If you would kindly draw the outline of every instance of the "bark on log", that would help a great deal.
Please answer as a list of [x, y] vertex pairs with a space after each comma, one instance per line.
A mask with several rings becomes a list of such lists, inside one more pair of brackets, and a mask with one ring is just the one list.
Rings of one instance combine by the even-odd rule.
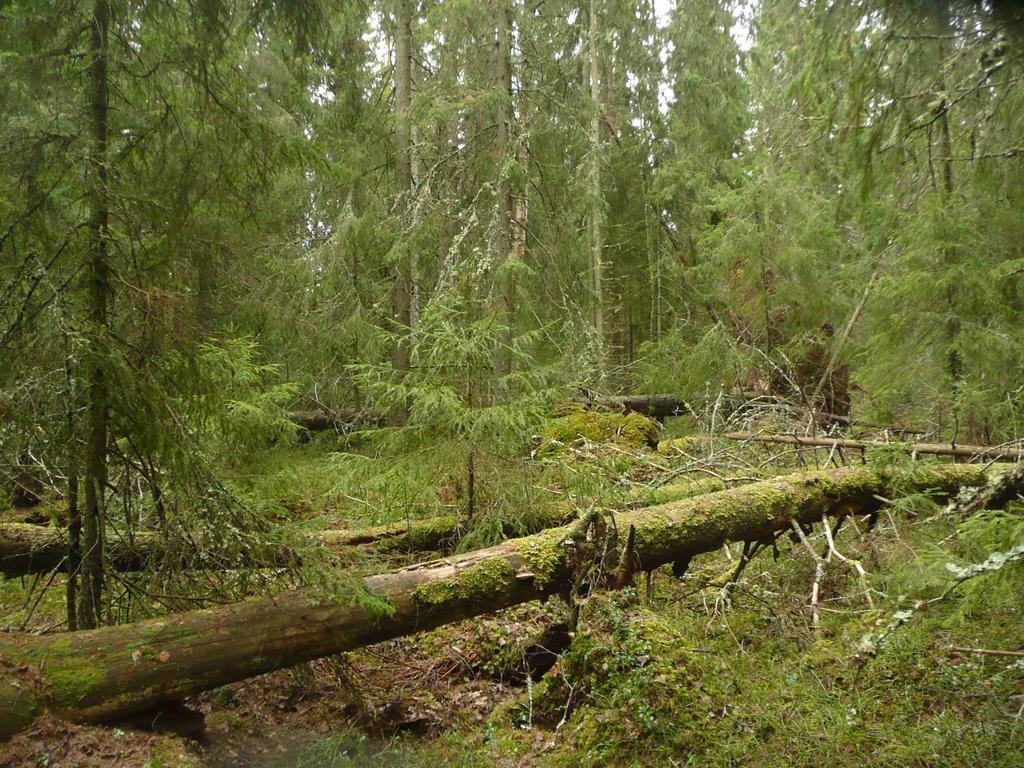
[[[259, 674], [541, 598], [566, 588], [592, 555], [587, 544], [573, 536], [573, 526], [565, 526], [475, 552], [412, 566], [363, 579], [364, 589], [389, 605], [385, 612], [366, 600], [333, 598], [315, 589], [294, 590], [279, 595], [114, 627], [60, 635], [0, 634], [0, 736], [12, 734], [46, 711], [76, 721], [95, 721], [121, 716]], [[616, 517], [616, 530], [634, 528], [634, 554], [641, 568], [647, 570], [715, 550], [730, 540], [759, 540], [790, 526], [792, 520], [813, 524], [825, 514], [840, 516], [875, 511], [880, 499], [908, 486], [948, 496], [962, 485], [982, 485], [991, 469], [976, 465], [949, 465], [929, 468], [898, 484], [886, 470], [864, 466], [791, 475], [691, 499], [625, 513]]]
[[[360, 548], [371, 548], [378, 554], [420, 553], [451, 550], [464, 530], [461, 519], [453, 514], [399, 523], [356, 529], [321, 530], [309, 533], [310, 545], [324, 547], [339, 556], [355, 555]], [[68, 549], [65, 529], [21, 523], [0, 524], [0, 577], [11, 578], [37, 573], [45, 573], [64, 568]], [[133, 544], [114, 539], [108, 540], [108, 563], [115, 570], [124, 571], [141, 570], [162, 546], [159, 537], [143, 532], [136, 535]], [[554, 510], [550, 516], [537, 516], [535, 530], [562, 525], [574, 516], [574, 510], [567, 508], [563, 510]], [[285, 551], [267, 553], [267, 562], [287, 565], [295, 562], [296, 552]], [[512, 537], [520, 532], [509, 528], [504, 533]]]
[[[324, 547], [338, 555], [354, 554], [359, 547], [370, 547], [382, 554], [437, 551], [447, 549], [459, 535], [460, 521], [456, 516], [442, 516], [421, 520], [354, 530], [324, 530], [309, 534], [311, 545]], [[0, 576], [10, 578], [36, 573], [44, 573], [64, 568], [68, 549], [65, 530], [28, 524], [9, 523], [0, 525]], [[162, 543], [158, 536], [140, 532], [131, 544], [117, 540], [107, 541], [108, 564], [115, 570], [130, 571], [143, 569], [151, 558], [157, 555]], [[295, 552], [284, 550], [267, 554], [268, 562], [286, 565], [295, 562]], [[565, 520], [554, 517], [547, 522], [557, 526]]]
[[[444, 515], [353, 530], [327, 528], [310, 534], [313, 544], [326, 547], [339, 556], [356, 553], [359, 548], [371, 548], [378, 554], [400, 554], [450, 551], [464, 531], [463, 522], [457, 515]], [[65, 529], [26, 523], [0, 523], [0, 577], [11, 578], [37, 573], [45, 573], [64, 568], [68, 549]], [[108, 561], [113, 570], [128, 571], [142, 569], [160, 546], [159, 538], [142, 531], [131, 544], [112, 538], [108, 540]], [[646, 496], [647, 504], [675, 501], [720, 489], [725, 485], [715, 477], [694, 482], [678, 482], [655, 489], [647, 489], [631, 501], [631, 506], [639, 506]], [[553, 507], [550, 514], [539, 515], [526, 530], [531, 533], [567, 523], [576, 516], [576, 509]], [[293, 553], [285, 552], [267, 559], [284, 565], [294, 561]], [[505, 530], [505, 536], [515, 536], [523, 532], [510, 527]]]
[[861, 450], [876, 448], [903, 448], [909, 453], [949, 456], [956, 458], [975, 458], [1019, 461], [1024, 460], [1024, 449], [994, 446], [926, 443], [889, 443], [878, 441], [868, 441], [782, 434], [768, 435], [741, 433], [728, 433], [723, 436], [731, 440], [777, 444], [787, 444], [813, 447], [834, 448], [847, 448]]
[[365, 411], [358, 409], [341, 409], [333, 412], [329, 412], [322, 410], [310, 410], [296, 411], [289, 414], [289, 420], [298, 426], [308, 431], [324, 431], [328, 430], [345, 431], [357, 426], [381, 426], [385, 420], [383, 415], [375, 411]]
[[656, 394], [652, 395], [632, 395], [609, 397], [599, 397], [581, 396], [573, 399], [573, 402], [580, 403], [590, 408], [595, 406], [625, 412], [635, 412], [655, 418], [660, 419], [675, 415], [690, 413], [690, 408], [682, 398], [676, 395], [666, 394]]

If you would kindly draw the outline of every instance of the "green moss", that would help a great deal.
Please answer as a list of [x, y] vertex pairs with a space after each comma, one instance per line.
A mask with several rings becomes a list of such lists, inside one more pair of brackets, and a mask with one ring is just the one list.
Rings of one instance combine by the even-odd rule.
[[0, 678], [0, 738], [14, 734], [29, 724], [42, 713], [42, 708], [38, 701], [33, 694], [18, 687], [13, 687], [11, 681]]
[[[435, 518], [423, 522], [418, 521], [411, 524], [406, 534], [394, 543], [400, 542], [401, 549], [412, 551], [426, 551], [436, 548], [438, 543], [453, 536], [458, 528], [459, 522], [458, 518], [454, 515]], [[385, 545], [385, 549], [389, 547]]]
[[34, 691], [33, 673], [18, 669], [32, 662], [31, 655], [25, 646], [19, 643], [9, 641], [0, 635], [0, 739], [16, 732], [34, 720], [42, 711], [42, 706]]
[[48, 699], [59, 708], [75, 706], [107, 681], [107, 672], [88, 655], [73, 647], [69, 639], [61, 638], [47, 643], [29, 652], [29, 657], [47, 682]]
[[654, 421], [639, 413], [619, 414], [587, 410], [579, 406], [569, 409], [560, 416], [550, 419], [542, 430], [541, 435], [544, 440], [543, 453], [556, 453], [561, 446], [584, 439], [598, 443], [605, 443], [633, 449], [654, 445], [660, 428]]
[[722, 490], [727, 487], [725, 482], [716, 478], [709, 477], [705, 478], [688, 478], [677, 480], [656, 488], [642, 487], [631, 492], [627, 500], [629, 504], [639, 506], [652, 506], [679, 501], [693, 497]]
[[510, 563], [502, 558], [491, 558], [480, 562], [460, 572], [457, 577], [449, 578], [422, 585], [415, 590], [415, 598], [418, 603], [425, 605], [441, 605], [484, 598], [503, 591], [515, 582], [515, 572]]
[[691, 672], [690, 652], [677, 627], [659, 613], [630, 603], [629, 594], [594, 597], [584, 608], [579, 631], [569, 651], [564, 654], [557, 677], [552, 675], [534, 691], [533, 714], [553, 726], [564, 715], [566, 698], [572, 690], [578, 708], [563, 732], [568, 742], [549, 764], [585, 766], [627, 765], [670, 765], [673, 758], [684, 765], [687, 754], [702, 745], [714, 729], [705, 720], [718, 704], [714, 681], [698, 682]]
[[149, 643], [164, 643], [177, 642], [195, 637], [196, 633], [191, 627], [174, 621], [153, 621], [142, 623], [139, 627], [140, 642]]
[[563, 543], [569, 533], [569, 528], [563, 527], [546, 531], [514, 542], [516, 552], [524, 561], [535, 578], [535, 584], [538, 589], [543, 589], [552, 583], [564, 564], [565, 550]]
[[662, 455], [671, 457], [683, 454], [705, 454], [708, 450], [708, 441], [706, 437], [698, 435], [692, 435], [659, 441], [657, 445], [657, 452]]

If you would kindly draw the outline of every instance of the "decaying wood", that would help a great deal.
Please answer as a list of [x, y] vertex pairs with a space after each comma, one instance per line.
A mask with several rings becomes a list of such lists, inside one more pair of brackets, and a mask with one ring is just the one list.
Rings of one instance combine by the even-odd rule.
[[965, 498], [958, 500], [952, 511], [956, 514], [967, 516], [987, 508], [1000, 508], [1020, 497], [1024, 497], [1024, 464], [1020, 464], [1012, 470], [998, 476], [991, 482], [975, 490]]
[[[377, 554], [420, 553], [451, 550], [465, 531], [464, 521], [457, 515], [443, 515], [358, 529], [331, 529], [329, 522], [324, 529], [308, 533], [311, 545], [326, 547], [339, 556], [354, 555], [360, 548], [373, 549]], [[65, 529], [24, 523], [0, 523], [0, 577], [10, 578], [65, 569], [68, 549]], [[146, 532], [138, 532], [130, 544], [112, 537], [109, 543], [108, 561], [111, 568], [122, 571], [142, 569], [161, 545], [158, 537]], [[564, 524], [576, 517], [576, 510], [570, 506], [552, 506], [543, 514], [535, 514], [525, 530], [529, 533]], [[690, 485], [676, 489], [669, 485], [660, 494], [662, 503], [689, 497], [704, 492]], [[286, 565], [295, 562], [296, 554], [286, 551], [267, 555], [268, 562]], [[504, 532], [506, 536], [520, 535], [523, 531], [509, 526]]]
[[[385, 554], [442, 551], [451, 549], [464, 531], [461, 521], [456, 515], [446, 515], [405, 522], [358, 529], [322, 530], [308, 533], [309, 545], [323, 547], [340, 556], [353, 555], [361, 548], [371, 548], [379, 554]], [[65, 529], [21, 523], [0, 524], [0, 576], [10, 578], [36, 573], [44, 573], [65, 568], [68, 549]], [[120, 571], [140, 570], [160, 552], [161, 540], [157, 535], [143, 532], [135, 535], [131, 543], [116, 539], [109, 539], [107, 556], [110, 567]], [[295, 564], [298, 555], [284, 547], [276, 551], [268, 551], [265, 556], [267, 563], [281, 565]], [[538, 516], [538, 528], [560, 525], [573, 516], [572, 510], [556, 511], [549, 516]], [[516, 535], [510, 528], [507, 535]]]
[[[378, 555], [451, 551], [465, 531], [464, 521], [457, 515], [443, 515], [432, 517], [357, 529], [332, 529], [332, 523], [327, 523], [323, 529], [309, 533], [310, 543], [315, 546], [324, 546], [339, 556], [354, 555], [361, 549], [371, 549]], [[65, 529], [24, 523], [0, 523], [0, 577], [10, 578], [65, 569], [68, 549]], [[142, 569], [161, 545], [158, 537], [146, 532], [137, 532], [131, 543], [112, 537], [108, 542], [108, 563], [113, 570], [128, 571]], [[525, 531], [529, 533], [564, 524], [575, 518], [577, 512], [572, 506], [556, 506], [533, 515]], [[659, 493], [659, 503], [674, 501], [703, 493], [699, 486], [684, 485], [678, 488], [668, 484]], [[267, 562], [287, 565], [296, 562], [296, 553], [285, 551], [266, 556]], [[504, 532], [506, 536], [522, 535], [524, 529], [508, 526]], [[592, 507], [583, 518], [588, 521], [593, 512]]]
[[1006, 650], [975, 648], [967, 648], [950, 646], [950, 650], [955, 652], [1004, 657], [1024, 657], [1024, 650]]
[[333, 412], [321, 410], [312, 410], [296, 411], [289, 414], [289, 421], [308, 431], [323, 431], [327, 430], [346, 431], [359, 426], [381, 426], [385, 420], [383, 415], [375, 411], [365, 411], [358, 409], [341, 409]]
[[[566, 591], [582, 568], [593, 565], [592, 545], [572, 539], [573, 526], [568, 525], [478, 551], [369, 576], [361, 584], [375, 600], [325, 594], [322, 589], [300, 589], [273, 596], [114, 627], [60, 635], [0, 634], [0, 736], [15, 733], [45, 711], [76, 721], [96, 721], [124, 715], [259, 674]], [[763, 540], [795, 521], [812, 525], [825, 514], [841, 517], [871, 512], [879, 505], [878, 496], [895, 496], [896, 489], [926, 491], [948, 497], [963, 485], [982, 485], [991, 469], [976, 465], [947, 465], [923, 469], [910, 478], [896, 478], [884, 469], [865, 466], [801, 473], [615, 516], [616, 530], [634, 529], [634, 554], [641, 569], [648, 570], [718, 549], [727, 541]], [[613, 548], [608, 557], [621, 557]]]
[[795, 445], [811, 447], [836, 448], [847, 448], [857, 450], [864, 450], [882, 448], [903, 448], [909, 453], [949, 456], [957, 458], [1024, 461], [1024, 449], [1008, 447], [967, 445], [940, 443], [889, 443], [878, 441], [871, 441], [805, 436], [789, 434], [764, 434], [728, 433], [723, 436], [728, 439], [737, 441]]
[[691, 409], [680, 396], [669, 394], [656, 394], [652, 395], [632, 395], [608, 397], [591, 396], [587, 395], [574, 398], [573, 402], [583, 404], [589, 408], [598, 407], [621, 411], [626, 413], [635, 412], [655, 418], [662, 419], [670, 416], [690, 413]]
[[[573, 398], [572, 402], [578, 403], [590, 408], [596, 407], [619, 411], [626, 413], [635, 412], [659, 419], [691, 413], [691, 408], [680, 395], [662, 393], [649, 395], [599, 396], [595, 394], [586, 394]], [[330, 412], [323, 410], [294, 411], [289, 417], [292, 422], [309, 431], [321, 431], [333, 429], [339, 431], [349, 430], [357, 426], [382, 426], [386, 420], [383, 414], [376, 411], [368, 411], [352, 408]], [[848, 423], [852, 421], [849, 415], [822, 413], [822, 417], [832, 421]], [[744, 396], [753, 399], [763, 396], [752, 392]], [[899, 429], [895, 431], [915, 431]]]
[[[423, 520], [356, 530], [324, 530], [308, 533], [309, 545], [324, 547], [338, 555], [352, 554], [354, 548], [371, 547], [382, 553], [421, 552], [445, 549], [459, 535], [459, 522], [456, 516], [443, 516]], [[10, 523], [0, 525], [0, 575], [8, 578], [65, 569], [67, 550], [66, 530], [28, 524]], [[131, 543], [116, 539], [108, 540], [107, 558], [111, 569], [122, 571], [139, 570], [160, 553], [161, 539], [154, 534], [142, 532], [135, 535]], [[266, 553], [266, 562], [281, 565], [294, 564], [297, 554], [285, 548]]]

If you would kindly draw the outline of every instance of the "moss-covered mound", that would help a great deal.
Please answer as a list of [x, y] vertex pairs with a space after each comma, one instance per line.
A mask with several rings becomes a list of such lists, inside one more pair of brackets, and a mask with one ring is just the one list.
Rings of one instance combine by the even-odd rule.
[[672, 457], [683, 455], [700, 455], [707, 454], [709, 449], [708, 439], [702, 435], [689, 435], [660, 441], [657, 445], [657, 452], [661, 455]]
[[541, 431], [543, 442], [542, 450], [549, 453], [559, 451], [565, 446], [585, 440], [597, 443], [609, 444], [632, 449], [655, 446], [660, 429], [656, 422], [638, 412], [625, 414], [590, 410], [579, 404], [563, 404]]
[[[692, 648], [678, 630], [658, 613], [631, 602], [632, 591], [595, 598], [586, 604], [577, 636], [559, 665], [534, 691], [532, 715], [535, 725], [557, 727], [567, 742], [551, 764], [568, 766], [657, 765], [685, 764], [687, 755], [701, 750], [711, 732], [707, 727], [708, 715], [716, 709], [719, 696], [712, 691], [717, 682], [697, 679], [691, 661]], [[640, 743], [644, 757], [638, 760]]]

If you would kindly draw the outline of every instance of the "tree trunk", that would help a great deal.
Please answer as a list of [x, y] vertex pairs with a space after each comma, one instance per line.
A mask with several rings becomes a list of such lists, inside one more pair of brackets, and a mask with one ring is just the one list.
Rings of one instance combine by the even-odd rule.
[[65, 569], [67, 573], [65, 599], [68, 631], [78, 630], [78, 583], [81, 564], [81, 518], [78, 503], [79, 479], [77, 430], [75, 426], [74, 411], [76, 400], [71, 358], [69, 354], [65, 361], [65, 372], [67, 392], [66, 416], [68, 464], [67, 470], [66, 493], [68, 508], [68, 541], [66, 549], [66, 565]]
[[[317, 531], [308, 535], [310, 546], [324, 547], [340, 557], [356, 556], [361, 548], [372, 548], [377, 555], [418, 552], [451, 551], [465, 529], [465, 519], [455, 515], [444, 515], [425, 519], [353, 530], [346, 529]], [[24, 523], [0, 523], [0, 576], [8, 578], [67, 569], [69, 542], [63, 530]], [[107, 541], [107, 562], [109, 567], [121, 571], [141, 570], [161, 552], [161, 538], [153, 533], [141, 532], [135, 534], [131, 543], [119, 540]], [[258, 554], [266, 563], [284, 566], [294, 564], [300, 555], [286, 548], [275, 551], [269, 550]], [[573, 510], [553, 508], [550, 515], [539, 515], [536, 521], [537, 529], [560, 525], [573, 517]], [[516, 530], [509, 526], [505, 535], [515, 535]]]
[[[17, 633], [0, 635], [0, 737], [18, 731], [44, 711], [78, 721], [93, 721], [122, 716], [259, 674], [530, 601], [567, 589], [602, 548], [575, 524], [474, 552], [412, 566], [363, 579], [365, 590], [377, 599], [332, 600], [320, 590], [308, 589], [94, 631], [40, 637]], [[879, 496], [893, 496], [897, 490], [928, 490], [949, 496], [962, 485], [982, 485], [988, 469], [974, 464], [925, 468], [911, 478], [895, 478], [883, 469], [864, 466], [796, 474], [692, 499], [616, 515], [615, 530], [633, 530], [633, 555], [638, 569], [648, 570], [718, 549], [726, 542], [760, 540], [789, 528], [792, 520], [813, 525], [826, 513], [840, 517], [873, 512], [880, 506]], [[621, 554], [611, 547], [612, 564]]]
[[506, 166], [511, 154], [512, 79], [511, 44], [513, 21], [512, 0], [495, 0], [492, 7], [496, 28], [495, 32], [494, 87], [498, 91], [497, 130], [495, 158], [498, 175], [496, 186], [494, 257], [496, 281], [498, 321], [503, 329], [500, 343], [496, 345], [494, 358], [495, 374], [498, 380], [511, 372], [510, 349], [514, 319], [512, 312], [512, 280], [503, 268], [511, 257], [512, 243], [512, 206], [511, 185]]
[[104, 361], [107, 356], [108, 336], [109, 268], [107, 247], [109, 212], [107, 157], [109, 7], [107, 0], [95, 0], [92, 22], [90, 53], [91, 122], [92, 142], [89, 153], [90, 195], [88, 286], [88, 302], [89, 306], [87, 376], [89, 389], [88, 439], [85, 466], [85, 506], [83, 513], [81, 602], [78, 612], [79, 625], [85, 628], [95, 627], [101, 622], [104, 585], [104, 495], [106, 480], [108, 389]]
[[[325, 547], [342, 558], [357, 555], [361, 548], [371, 548], [378, 555], [451, 551], [466, 529], [466, 516], [446, 515], [353, 530], [328, 528], [309, 534], [309, 545]], [[11, 578], [57, 570], [74, 571], [69, 553], [70, 541], [65, 541], [63, 530], [31, 524], [0, 523], [0, 576]], [[119, 540], [108, 541], [107, 563], [109, 567], [123, 571], [140, 570], [160, 551], [161, 543], [159, 535], [146, 532], [135, 533], [131, 543]], [[565, 524], [577, 516], [574, 507], [556, 505], [544, 513], [531, 515], [530, 533]], [[707, 483], [663, 486], [658, 492], [658, 503], [675, 501], [708, 492]], [[261, 553], [263, 561], [285, 566], [295, 564], [299, 553], [283, 550]], [[513, 536], [522, 532], [522, 527], [505, 527], [504, 535]]]
[[[938, 65], [939, 76], [938, 90], [943, 100], [940, 117], [940, 143], [942, 155], [943, 185], [942, 201], [943, 213], [942, 230], [950, 226], [948, 219], [954, 191], [954, 183], [949, 114], [951, 107], [949, 101], [951, 97], [947, 90], [945, 78], [945, 69], [947, 62], [947, 52], [944, 38], [952, 33], [949, 14], [949, 0], [939, 0], [936, 4], [937, 13]], [[950, 282], [947, 287], [947, 319], [945, 324], [947, 348], [947, 370], [951, 380], [954, 408], [963, 380], [963, 363], [959, 348], [960, 322], [957, 307], [957, 292], [955, 283]], [[942, 247], [943, 259], [948, 270], [954, 270], [955, 255], [951, 246], [947, 243]]]
[[595, 349], [598, 366], [598, 378], [603, 380], [604, 370], [603, 242], [603, 221], [604, 215], [600, 173], [601, 151], [600, 128], [601, 106], [598, 57], [598, 37], [597, 0], [591, 0], [589, 14], [589, 51], [588, 72], [591, 101], [589, 191], [591, 200], [589, 221], [590, 229], [590, 263]]
[[[400, 221], [400, 237], [404, 237], [404, 230], [412, 192], [411, 139], [411, 0], [397, 0], [395, 51], [395, 190], [398, 202], [398, 214]], [[393, 330], [396, 335], [391, 354], [392, 367], [399, 381], [410, 369], [409, 335], [411, 324], [411, 266], [403, 245], [399, 243], [392, 293], [392, 318]], [[398, 408], [390, 417], [393, 425], [402, 425], [407, 417], [407, 408]]]
[[967, 458], [997, 459], [1019, 461], [1024, 460], [1024, 449], [993, 446], [921, 443], [887, 443], [879, 441], [868, 441], [782, 434], [774, 435], [765, 435], [742, 433], [728, 433], [723, 436], [731, 440], [750, 442], [785, 444], [813, 447], [834, 448], [847, 448], [859, 450], [866, 450], [870, 448], [902, 448], [911, 453]]

